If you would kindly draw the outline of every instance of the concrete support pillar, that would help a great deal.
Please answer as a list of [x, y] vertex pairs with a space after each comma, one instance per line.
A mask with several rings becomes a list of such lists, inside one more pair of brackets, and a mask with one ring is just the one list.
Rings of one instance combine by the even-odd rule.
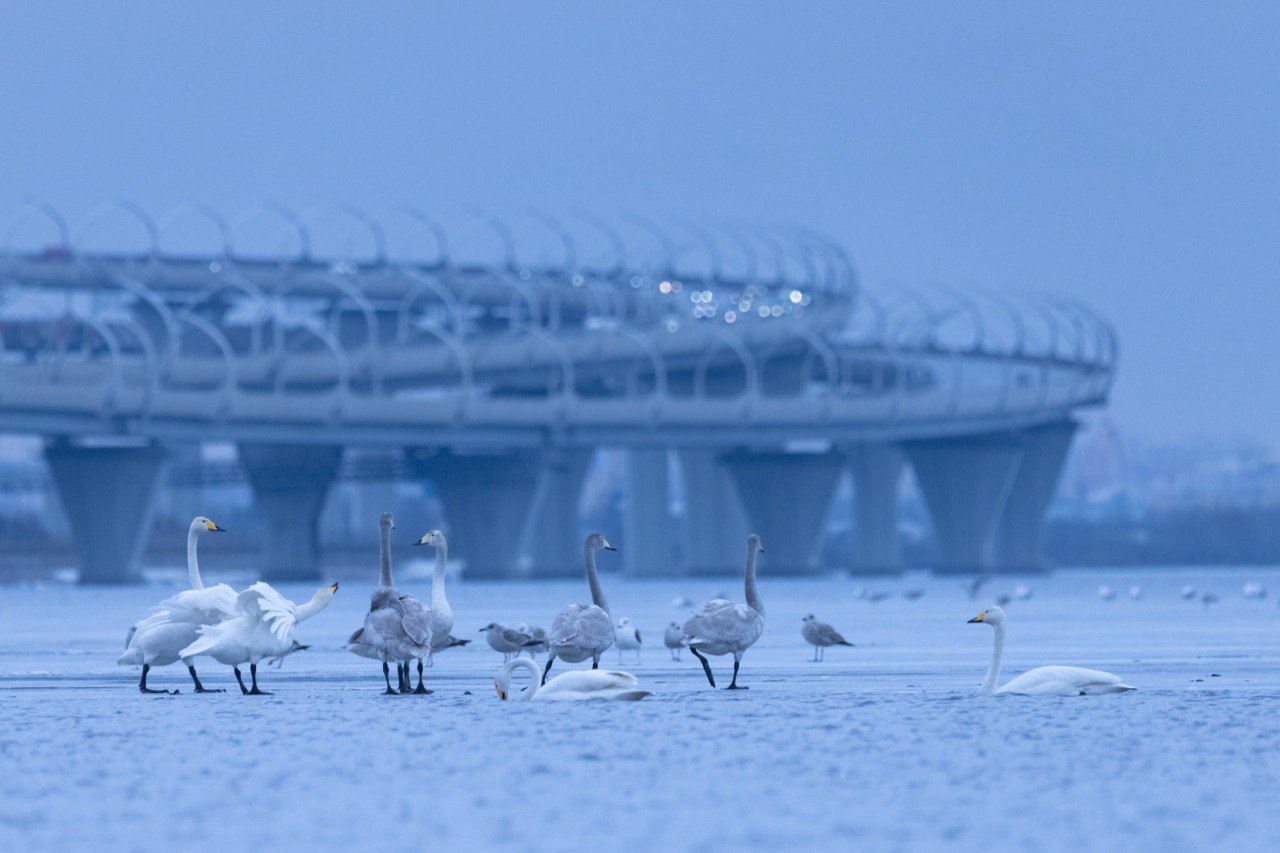
[[805, 574], [821, 571], [820, 558], [828, 514], [835, 489], [844, 469], [844, 459], [837, 453], [812, 454], [777, 452], [760, 453], [738, 452], [723, 457], [735, 483], [751, 529], [762, 537], [768, 571], [772, 574]]
[[410, 450], [405, 459], [415, 472], [433, 481], [444, 508], [450, 556], [464, 560], [467, 578], [502, 579], [519, 577], [521, 540], [534, 496], [537, 490], [543, 461], [542, 451], [528, 450], [485, 453], [459, 453], [449, 450]]
[[671, 488], [669, 464], [669, 452], [665, 449], [635, 449], [630, 451], [628, 465], [630, 488], [626, 507], [624, 538], [621, 544], [624, 572], [634, 576], [664, 576], [672, 574], [676, 563], [676, 542], [675, 529], [671, 513]]
[[244, 444], [239, 447], [240, 460], [254, 493], [257, 507], [266, 519], [266, 535], [261, 573], [264, 579], [288, 581], [319, 579], [321, 564], [318, 522], [330, 486], [336, 477], [342, 460], [342, 447], [324, 446]]
[[853, 572], [864, 575], [898, 573], [903, 568], [897, 527], [899, 488], [906, 461], [905, 455], [897, 445], [886, 443], [856, 445], [849, 454], [853, 483], [854, 518], [853, 531]]
[[685, 524], [683, 534], [683, 554], [682, 569], [686, 574], [715, 575], [730, 574], [740, 569], [745, 539], [750, 533], [745, 513], [732, 478], [719, 450], [698, 448], [679, 450], [679, 457], [684, 483]]
[[57, 439], [46, 447], [44, 452], [80, 558], [80, 583], [132, 583], [140, 579], [141, 563], [155, 512], [157, 484], [166, 458], [165, 450], [155, 445], [132, 447], [77, 446], [66, 439]]
[[583, 534], [580, 528], [580, 506], [583, 485], [593, 457], [593, 451], [576, 449], [556, 449], [545, 452], [540, 468], [538, 483], [527, 518], [523, 537], [522, 560], [526, 573], [534, 577], [579, 577], [583, 575]]
[[911, 442], [905, 445], [932, 519], [938, 552], [935, 570], [944, 573], [983, 573], [995, 570], [995, 543], [1001, 519], [1014, 483], [1022, 456], [1022, 443], [1015, 434], [1002, 433], [982, 436]]
[[1032, 428], [1019, 433], [1023, 443], [1023, 455], [1004, 510], [996, 543], [996, 564], [1000, 569], [1008, 571], [1036, 571], [1045, 569], [1042, 551], [1046, 515], [1052, 502], [1077, 424], [1073, 420]]

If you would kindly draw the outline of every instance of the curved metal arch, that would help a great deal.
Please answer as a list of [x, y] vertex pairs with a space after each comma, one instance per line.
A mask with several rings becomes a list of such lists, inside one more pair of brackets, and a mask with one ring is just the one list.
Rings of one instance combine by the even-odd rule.
[[[366, 329], [366, 340], [363, 349], [366, 356], [365, 367], [369, 374], [374, 393], [381, 394], [383, 377], [381, 360], [376, 357], [381, 348], [376, 313], [374, 307], [364, 292], [339, 276], [329, 273], [310, 273], [292, 277], [272, 292], [272, 296], [282, 300], [305, 284], [319, 282], [331, 288], [352, 301], [364, 318]], [[282, 341], [277, 341], [275, 351], [278, 357], [282, 355]], [[336, 322], [336, 312], [331, 323]], [[333, 336], [332, 329], [326, 332]]]
[[[754, 356], [738, 336], [729, 333], [717, 325], [704, 323], [698, 330], [708, 332], [739, 358], [743, 366], [745, 375], [745, 386], [742, 398], [751, 406], [760, 399], [760, 386], [759, 369]], [[722, 347], [717, 346], [704, 349], [696, 365], [694, 377], [694, 396], [706, 400], [706, 374], [714, 357], [721, 351]]]
[[251, 280], [231, 270], [222, 270], [214, 274], [214, 284], [189, 296], [183, 304], [182, 308], [193, 313], [197, 307], [215, 295], [228, 290], [238, 291], [254, 299], [258, 304], [258, 313], [251, 334], [251, 355], [262, 355], [264, 350], [261, 331], [263, 324], [268, 322], [277, 336], [279, 328], [271, 303], [266, 292]]
[[[305, 209], [298, 217], [305, 222], [308, 216], [327, 210], [336, 211], [345, 215], [367, 229], [373, 241], [374, 247], [373, 264], [377, 266], [385, 265], [387, 261], [387, 247], [385, 233], [381, 225], [374, 217], [355, 205], [344, 201], [314, 205]], [[363, 263], [368, 261], [352, 257], [336, 256], [329, 260], [351, 263]], [[308, 225], [308, 233], [313, 234], [315, 229]], [[315, 257], [309, 253], [308, 258]]]
[[714, 235], [696, 223], [682, 217], [674, 217], [672, 222], [693, 238], [694, 242], [702, 244], [708, 254], [710, 265], [710, 278], [716, 286], [727, 286], [724, 274], [724, 261], [722, 253]]
[[[897, 345], [887, 333], [887, 320], [888, 314], [881, 300], [873, 294], [863, 292], [860, 300], [866, 303], [873, 312], [875, 336], [873, 340], [875, 345], [885, 350], [897, 370], [897, 380], [893, 390], [894, 397], [889, 414], [889, 424], [894, 425], [899, 421], [907, 389], [907, 372], [905, 359]], [[875, 390], [877, 394], [884, 390], [884, 369], [877, 373], [877, 386]]]
[[538, 326], [524, 326], [508, 330], [507, 336], [516, 338], [528, 336], [537, 340], [549, 349], [555, 356], [560, 366], [561, 382], [560, 394], [554, 396], [558, 399], [557, 414], [558, 418], [563, 420], [567, 414], [568, 407], [577, 398], [576, 389], [576, 372], [574, 363], [568, 351], [558, 339]]
[[630, 214], [620, 218], [622, 221], [629, 222], [653, 238], [660, 250], [666, 267], [658, 271], [658, 275], [667, 278], [677, 278], [676, 259], [677, 250], [670, 236], [658, 225], [646, 217], [634, 214]]
[[1000, 294], [992, 292], [984, 292], [985, 298], [1003, 312], [1009, 320], [1014, 332], [1013, 350], [1002, 358], [1002, 381], [1001, 392], [996, 409], [997, 413], [1002, 415], [1007, 412], [1009, 398], [1012, 393], [1014, 368], [1017, 362], [1025, 357], [1026, 333], [1024, 317], [1007, 298]]
[[444, 229], [439, 222], [420, 209], [412, 206], [403, 205], [396, 208], [398, 212], [425, 227], [431, 234], [436, 243], [437, 262], [429, 264], [425, 268], [432, 269], [446, 268], [451, 264], [448, 249], [448, 238]]
[[[321, 323], [310, 317], [299, 317], [297, 324], [292, 329], [306, 332], [323, 343], [334, 356], [337, 367], [337, 375], [334, 388], [330, 395], [333, 399], [333, 408], [329, 416], [335, 420], [341, 418], [347, 409], [351, 394], [350, 384], [351, 370], [349, 357], [341, 343], [335, 335]], [[286, 360], [275, 373], [272, 392], [278, 397], [284, 396], [284, 377]]]
[[653, 340], [624, 325], [608, 329], [600, 328], [592, 330], [592, 335], [620, 335], [636, 345], [648, 360], [654, 374], [654, 390], [650, 397], [652, 404], [650, 411], [650, 417], [658, 420], [669, 397], [668, 372], [665, 358]]
[[743, 285], [745, 286], [757, 283], [758, 273], [758, 253], [754, 244], [734, 224], [718, 223], [714, 228], [739, 247], [744, 259], [746, 268], [743, 277]]
[[613, 279], [620, 278], [626, 271], [627, 244], [619, 232], [604, 221], [582, 211], [573, 211], [569, 216], [600, 231], [611, 244], [614, 255], [614, 262], [612, 266], [601, 273], [605, 279]]
[[460, 303], [456, 296], [435, 277], [424, 274], [413, 268], [402, 267], [395, 271], [412, 282], [401, 298], [397, 311], [397, 322], [396, 343], [402, 343], [407, 335], [410, 314], [413, 305], [419, 298], [428, 293], [434, 293], [446, 307], [450, 317], [451, 332], [460, 335], [464, 323]]
[[[440, 342], [450, 350], [458, 363], [462, 382], [463, 393], [459, 399], [454, 415], [455, 422], [461, 423], [465, 421], [475, 394], [474, 367], [470, 352], [458, 336], [430, 324], [424, 324], [416, 327], [417, 332], [430, 336]], [[404, 339], [398, 339], [398, 343], [407, 344], [412, 341], [407, 335]]]
[[72, 238], [70, 248], [73, 254], [78, 256], [82, 254], [81, 244], [91, 229], [113, 212], [124, 212], [136, 219], [143, 227], [147, 237], [147, 246], [145, 258], [149, 262], [155, 262], [158, 257], [158, 244], [159, 234], [155, 221], [146, 210], [131, 202], [120, 199], [100, 206], [91, 211]]
[[167, 227], [185, 216], [194, 215], [203, 218], [212, 224], [218, 232], [222, 241], [221, 261], [230, 260], [233, 244], [232, 233], [228, 222], [214, 207], [197, 201], [185, 201], [166, 211], [157, 221], [157, 256], [162, 259], [177, 257], [165, 253], [159, 245], [163, 233]]
[[[211, 340], [222, 356], [224, 371], [222, 386], [222, 400], [218, 407], [219, 417], [224, 417], [231, 407], [234, 397], [239, 391], [239, 381], [235, 355], [230, 341], [217, 326], [191, 312], [181, 310], [175, 314], [179, 322], [187, 325], [201, 333]], [[182, 358], [180, 351], [176, 357]]]
[[309, 262], [312, 258], [312, 250], [311, 235], [307, 225], [297, 213], [287, 206], [273, 202], [253, 206], [237, 214], [232, 220], [229, 226], [233, 241], [228, 257], [234, 262], [243, 262], [252, 259], [240, 254], [234, 246], [234, 236], [237, 230], [245, 224], [265, 214], [274, 214], [295, 230], [299, 245], [298, 253], [293, 258], [283, 257], [277, 259], [281, 266]]
[[537, 271], [543, 273], [572, 275], [578, 271], [577, 249], [572, 236], [562, 223], [555, 217], [548, 213], [538, 209], [532, 208], [523, 211], [522, 215], [543, 225], [557, 237], [561, 242], [564, 255], [564, 262], [562, 267], [550, 267]]
[[126, 316], [115, 321], [129, 331], [137, 340], [143, 351], [146, 375], [146, 385], [139, 417], [143, 419], [149, 417], [153, 405], [160, 388], [160, 373], [161, 369], [154, 342], [139, 323], [131, 317]]
[[52, 204], [30, 197], [23, 200], [20, 208], [28, 208], [33, 212], [25, 216], [19, 215], [12, 218], [5, 232], [4, 244], [0, 249], [0, 263], [7, 261], [13, 253], [13, 240], [21, 225], [41, 214], [52, 223], [59, 236], [60, 244], [67, 249], [71, 249], [71, 232], [65, 217]]
[[114, 414], [122, 385], [123, 370], [121, 365], [122, 355], [119, 338], [108, 324], [93, 316], [84, 314], [74, 315], [68, 314], [75, 320], [94, 329], [107, 345], [110, 358], [110, 365], [111, 377], [108, 391], [104, 394], [103, 405], [107, 414]]
[[[478, 280], [473, 280], [463, 286], [458, 305], [464, 308], [470, 307], [472, 294], [482, 281], [495, 282], [511, 291], [513, 295], [524, 301], [529, 309], [531, 326], [541, 326], [543, 315], [541, 301], [529, 286], [514, 276], [504, 272], [488, 271]], [[514, 320], [508, 322], [508, 329], [516, 327]], [[510, 304], [513, 308], [517, 302], [514, 297]]]
[[[843, 376], [839, 357], [829, 343], [808, 326], [797, 321], [776, 324], [777, 329], [806, 343], [809, 349], [805, 362], [808, 381], [812, 382], [812, 361], [815, 356], [823, 361], [826, 377], [823, 387], [823, 419], [829, 417], [831, 400], [844, 387]], [[781, 347], [780, 343], [768, 349], [763, 357], [758, 357], [757, 362], [761, 370], [765, 370], [770, 362]]]
[[514, 237], [500, 217], [478, 208], [469, 208], [465, 212], [480, 223], [487, 226], [498, 238], [502, 246], [503, 253], [502, 268], [508, 272], [518, 272], [518, 264]]

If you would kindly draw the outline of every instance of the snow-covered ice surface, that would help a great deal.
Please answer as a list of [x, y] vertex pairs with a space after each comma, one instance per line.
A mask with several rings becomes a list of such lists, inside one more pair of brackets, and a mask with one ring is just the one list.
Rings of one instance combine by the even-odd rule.
[[[378, 666], [339, 649], [368, 606], [369, 585], [345, 581], [332, 607], [301, 627], [299, 639], [316, 645], [262, 676], [273, 696], [193, 695], [182, 669], [154, 670], [151, 685], [182, 688], [180, 696], [144, 697], [135, 690], [137, 670], [115, 667], [127, 626], [167, 593], [167, 589], [0, 588], [0, 850], [302, 849], [729, 850], [756, 848], [851, 849], [1280, 849], [1280, 613], [1273, 598], [1248, 602], [1239, 593], [1245, 580], [1280, 589], [1280, 572], [1086, 571], [993, 582], [975, 602], [950, 578], [775, 580], [760, 580], [769, 624], [742, 668], [749, 692], [711, 692], [693, 658], [671, 663], [660, 639], [677, 596], [741, 595], [740, 580], [604, 581], [615, 614], [636, 620], [646, 641], [642, 665], [625, 664], [654, 695], [639, 703], [531, 704], [498, 701], [491, 680], [499, 661], [477, 630], [492, 620], [548, 625], [560, 605], [587, 597], [582, 582], [453, 585], [458, 634], [476, 642], [440, 655], [429, 675], [432, 697], [383, 697]], [[1034, 588], [1031, 601], [1010, 603], [1005, 679], [1032, 666], [1061, 662], [1112, 670], [1141, 689], [1121, 696], [1055, 698], [976, 696], [991, 650], [992, 630], [964, 622], [1020, 579]], [[857, 648], [829, 650], [825, 663], [810, 663], [798, 629], [808, 611], [835, 625]], [[1177, 592], [1187, 582], [1223, 596], [1219, 605], [1182, 601]], [[205, 685], [236, 688], [228, 670], [206, 659], [201, 668]], [[1098, 600], [1099, 583], [1122, 591], [1141, 583], [1145, 599]], [[856, 598], [858, 586], [895, 593], [876, 605]], [[729, 658], [717, 658], [717, 678], [728, 682]], [[291, 585], [284, 591], [300, 601], [311, 589]], [[900, 594], [915, 587], [927, 592], [914, 603]], [[427, 583], [404, 584], [427, 600]]]

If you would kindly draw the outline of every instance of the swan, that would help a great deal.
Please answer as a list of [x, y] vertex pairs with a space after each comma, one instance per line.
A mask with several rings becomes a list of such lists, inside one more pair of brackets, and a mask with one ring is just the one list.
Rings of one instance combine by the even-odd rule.
[[596, 532], [589, 534], [584, 543], [584, 559], [587, 578], [593, 601], [590, 605], [572, 604], [562, 609], [554, 619], [548, 640], [550, 649], [543, 675], [545, 679], [557, 657], [572, 664], [592, 658], [592, 669], [598, 669], [601, 655], [614, 641], [614, 629], [608, 605], [599, 582], [596, 565], [596, 551], [601, 548], [611, 551], [617, 551], [602, 534]]
[[479, 630], [486, 635], [486, 639], [491, 648], [504, 655], [505, 663], [513, 653], [518, 655], [521, 651], [531, 649], [536, 643], [533, 637], [521, 630], [494, 622]]
[[742, 655], [762, 634], [765, 622], [765, 614], [756, 583], [756, 556], [764, 550], [758, 534], [748, 536], [745, 575], [745, 591], [746, 605], [734, 604], [722, 598], [713, 598], [705, 603], [701, 612], [693, 615], [681, 626], [685, 643], [701, 663], [711, 686], [715, 689], [715, 681], [706, 655], [732, 654], [734, 659], [733, 679], [727, 689], [749, 689], [736, 683]]
[[831, 625], [817, 621], [813, 614], [809, 614], [802, 620], [801, 633], [806, 642], [814, 646], [814, 653], [813, 662], [823, 661], [825, 657], [825, 648], [836, 645], [853, 647], [852, 643], [847, 642]]
[[617, 623], [615, 627], [616, 642], [619, 653], [619, 663], [621, 663], [623, 650], [634, 650], [636, 654], [636, 663], [639, 664], [642, 645], [642, 639], [639, 629], [633, 624], [629, 618], [623, 617]]
[[639, 700], [652, 693], [638, 688], [638, 680], [631, 674], [619, 671], [595, 670], [570, 671], [558, 675], [544, 684], [539, 666], [528, 658], [517, 657], [502, 665], [495, 677], [494, 682], [499, 698], [505, 701], [510, 697], [510, 682], [513, 671], [517, 668], [527, 669], [533, 680], [529, 686], [518, 691], [514, 698], [525, 701]]
[[[445, 594], [446, 570], [448, 550], [447, 540], [442, 531], [434, 528], [413, 544], [419, 546], [429, 545], [435, 548], [435, 564], [431, 588], [431, 605], [427, 612], [432, 630], [432, 642], [427, 657], [427, 665], [431, 666], [433, 653], [450, 647], [450, 633], [454, 625], [454, 614]], [[432, 692], [423, 688], [423, 660], [418, 659], [418, 692]]]
[[226, 531], [205, 516], [197, 516], [189, 526], [187, 541], [187, 559], [190, 589], [164, 600], [154, 607], [151, 614], [131, 627], [127, 635], [125, 653], [116, 661], [120, 665], [137, 665], [143, 667], [138, 690], [144, 693], [168, 693], [168, 690], [148, 688], [146, 682], [150, 668], [166, 666], [182, 658], [194, 683], [196, 693], [216, 693], [225, 691], [204, 688], [191, 661], [182, 657], [182, 650], [198, 638], [200, 626], [218, 623], [237, 614], [235, 607], [237, 594], [229, 585], [221, 584], [206, 588], [203, 584], [197, 561], [197, 539], [206, 532], [220, 533]]
[[361, 628], [353, 633], [344, 647], [357, 655], [381, 661], [387, 688], [383, 695], [394, 695], [398, 692], [391, 688], [389, 678], [389, 661], [397, 662], [398, 688], [400, 693], [423, 692], [413, 690], [409, 684], [408, 661], [427, 656], [431, 647], [431, 631], [430, 620], [417, 599], [400, 593], [393, 585], [390, 552], [390, 531], [395, 528], [391, 513], [385, 511], [380, 518], [380, 581], [371, 596], [370, 609]]
[[[239, 615], [216, 624], [200, 627], [200, 638], [181, 651], [184, 657], [207, 656], [232, 667], [243, 695], [272, 695], [259, 689], [256, 677], [258, 663], [265, 659], [280, 658], [304, 648], [294, 640], [294, 630], [297, 624], [319, 613], [330, 604], [339, 584], [335, 583], [317, 590], [309, 601], [299, 606], [285, 598], [269, 584], [260, 581], [253, 584], [237, 597], [236, 606]], [[252, 682], [251, 690], [244, 687], [239, 665], [249, 662]]]
[[672, 660], [676, 661], [680, 661], [680, 651], [684, 646], [683, 633], [679, 623], [672, 621], [665, 630], [663, 639], [664, 646], [670, 650]]
[[1005, 638], [1005, 613], [1000, 607], [993, 607], [970, 619], [969, 623], [988, 623], [994, 628], [995, 636], [992, 660], [981, 690], [987, 694], [1052, 695], [1062, 696], [1089, 695], [1124, 692], [1137, 689], [1126, 684], [1116, 675], [1096, 670], [1070, 666], [1043, 666], [1025, 672], [1001, 687], [996, 687], [1000, 672]]

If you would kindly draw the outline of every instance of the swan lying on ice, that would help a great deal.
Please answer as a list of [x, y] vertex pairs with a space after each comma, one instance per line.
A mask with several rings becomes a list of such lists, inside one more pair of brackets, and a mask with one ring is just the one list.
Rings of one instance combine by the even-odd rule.
[[988, 673], [982, 685], [982, 691], [987, 694], [1050, 695], [1065, 696], [1119, 693], [1137, 689], [1125, 683], [1116, 675], [1096, 670], [1070, 666], [1043, 666], [1025, 672], [1001, 687], [996, 686], [1000, 673], [1005, 637], [1005, 613], [1000, 607], [994, 607], [967, 621], [988, 624], [994, 628], [995, 638], [992, 658]]
[[[498, 671], [494, 680], [499, 698], [505, 701], [510, 698], [525, 701], [570, 701], [603, 700], [636, 701], [650, 695], [649, 691], [638, 689], [638, 680], [631, 674], [619, 671], [595, 670], [578, 670], [562, 673], [543, 684], [541, 668], [529, 658], [517, 657], [504, 664]], [[513, 696], [510, 689], [511, 676], [516, 667], [528, 670], [533, 680], [529, 686], [519, 690]]]

